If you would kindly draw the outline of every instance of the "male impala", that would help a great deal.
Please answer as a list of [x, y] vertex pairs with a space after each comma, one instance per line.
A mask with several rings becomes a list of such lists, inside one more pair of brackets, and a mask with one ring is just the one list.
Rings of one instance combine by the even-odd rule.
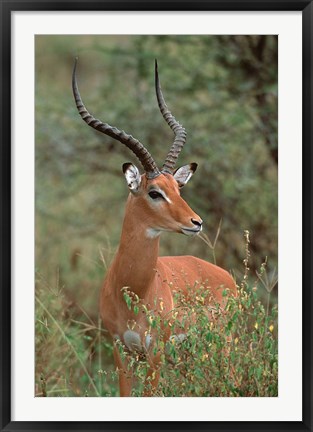
[[[221, 268], [192, 256], [159, 257], [159, 244], [160, 236], [164, 231], [180, 233], [190, 236], [200, 233], [202, 226], [202, 220], [180, 196], [180, 190], [189, 180], [197, 168], [196, 162], [174, 170], [176, 161], [186, 141], [186, 131], [175, 119], [167, 108], [159, 83], [157, 63], [155, 65], [155, 81], [158, 104], [163, 117], [175, 134], [175, 138], [161, 170], [157, 166], [147, 149], [136, 139], [122, 131], [98, 120], [89, 113], [83, 103], [77, 86], [75, 61], [72, 83], [74, 96], [80, 116], [91, 127], [119, 141], [135, 153], [145, 171], [141, 176], [138, 169], [133, 163], [124, 163], [123, 170], [130, 192], [127, 202], [119, 247], [106, 276], [100, 298], [100, 312], [105, 326], [115, 341], [120, 340], [129, 351], [139, 352], [147, 357], [150, 367], [149, 375], [152, 387], [156, 387], [159, 379], [158, 366], [160, 359], [160, 353], [155, 354], [153, 348], [157, 335], [150, 331], [146, 316], [135, 315], [127, 306], [123, 297], [123, 288], [127, 287], [140, 298], [142, 303], [164, 318], [175, 306], [173, 299], [173, 290], [186, 292], [188, 286], [195, 286], [196, 281], [211, 290], [211, 301], [222, 303], [222, 287], [229, 288], [234, 294], [237, 290], [231, 275]], [[114, 357], [119, 373], [120, 396], [130, 396], [132, 388], [132, 375], [127, 366], [127, 360], [122, 361], [115, 342]], [[164, 330], [164, 339], [170, 338], [169, 330]], [[135, 323], [129, 329], [129, 322]], [[179, 334], [171, 336], [179, 338]]]

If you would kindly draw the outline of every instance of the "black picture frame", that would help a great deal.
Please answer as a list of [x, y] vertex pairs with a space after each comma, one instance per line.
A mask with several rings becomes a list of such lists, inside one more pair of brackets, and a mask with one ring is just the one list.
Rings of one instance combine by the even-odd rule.
[[[0, 245], [1, 257], [1, 284], [0, 297], [1, 313], [0, 364], [1, 368], [0, 379], [0, 419], [1, 431], [47, 431], [84, 430], [88, 431], [133, 430], [160, 430], [165, 431], [174, 429], [185, 430], [208, 430], [212, 431], [223, 430], [251, 430], [266, 431], [291, 430], [295, 431], [312, 430], [312, 321], [311, 317], [312, 305], [312, 231], [311, 227], [312, 215], [312, 127], [312, 100], [313, 92], [312, 77], [313, 45], [312, 41], [313, 23], [313, 1], [301, 0], [214, 0], [192, 1], [188, 0], [172, 1], [161, 0], [157, 1], [111, 1], [63, 0], [47, 1], [43, 0], [23, 1], [0, 0], [1, 28], [1, 91], [2, 107], [0, 128], [1, 134], [1, 237]], [[301, 422], [142, 422], [37, 422], [11, 421], [11, 298], [10, 294], [11, 278], [11, 110], [11, 12], [16, 11], [89, 11], [93, 10], [148, 11], [244, 11], [302, 11], [303, 39], [303, 118], [302, 122], [303, 130], [303, 285], [303, 417]]]

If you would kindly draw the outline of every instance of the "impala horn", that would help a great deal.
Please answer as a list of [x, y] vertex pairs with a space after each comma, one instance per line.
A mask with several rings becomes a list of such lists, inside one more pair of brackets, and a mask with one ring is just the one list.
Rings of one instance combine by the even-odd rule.
[[165, 102], [162, 92], [159, 79], [158, 72], [158, 67], [157, 60], [155, 60], [155, 84], [156, 94], [160, 111], [161, 111], [163, 117], [174, 133], [175, 137], [174, 141], [167, 156], [164, 164], [162, 168], [162, 172], [173, 174], [176, 162], [179, 155], [186, 141], [186, 136], [187, 134], [185, 129], [174, 117], [169, 110]]
[[91, 127], [117, 140], [128, 147], [138, 158], [142, 165], [148, 178], [151, 179], [161, 174], [156, 164], [151, 155], [143, 145], [136, 139], [130, 135], [126, 134], [125, 132], [100, 121], [91, 115], [86, 108], [81, 98], [78, 88], [76, 76], [77, 57], [76, 57], [73, 70], [72, 81], [72, 85], [73, 93], [78, 111], [83, 120]]

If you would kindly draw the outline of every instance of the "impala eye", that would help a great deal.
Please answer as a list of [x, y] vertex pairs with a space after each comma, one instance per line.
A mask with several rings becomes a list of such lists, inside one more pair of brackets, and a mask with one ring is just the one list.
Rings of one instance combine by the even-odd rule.
[[148, 194], [153, 200], [158, 199], [164, 199], [163, 195], [160, 193], [156, 191], [150, 191]]

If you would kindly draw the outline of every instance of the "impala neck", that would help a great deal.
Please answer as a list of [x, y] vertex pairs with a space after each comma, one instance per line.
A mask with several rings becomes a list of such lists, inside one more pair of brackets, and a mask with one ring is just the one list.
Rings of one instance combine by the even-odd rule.
[[127, 201], [120, 242], [118, 250], [111, 267], [111, 273], [113, 277], [115, 288], [120, 290], [124, 286], [130, 287], [131, 291], [137, 294], [140, 298], [144, 298], [147, 291], [156, 274], [156, 268], [159, 251], [159, 236], [150, 239], [147, 235], [147, 226], [144, 221], [140, 210], [134, 201], [135, 199], [131, 194]]

